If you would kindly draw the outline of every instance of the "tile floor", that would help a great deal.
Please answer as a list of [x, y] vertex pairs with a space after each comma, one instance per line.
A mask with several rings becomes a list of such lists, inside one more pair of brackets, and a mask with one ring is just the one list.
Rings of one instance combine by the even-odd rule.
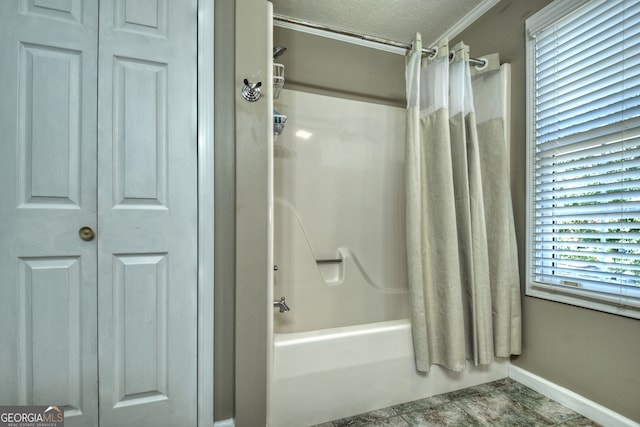
[[506, 427], [545, 426], [580, 427], [601, 426], [568, 408], [509, 378], [461, 390], [407, 403], [321, 424], [314, 427], [341, 427], [345, 426], [372, 427], [448, 426], [472, 427], [477, 426]]

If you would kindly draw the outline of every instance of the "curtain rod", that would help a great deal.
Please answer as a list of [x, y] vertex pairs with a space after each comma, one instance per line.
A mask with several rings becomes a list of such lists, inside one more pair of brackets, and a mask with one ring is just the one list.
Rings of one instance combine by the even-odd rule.
[[[404, 43], [378, 37], [349, 31], [303, 20], [279, 14], [273, 14], [273, 19], [277, 21], [298, 25], [318, 30], [339, 34], [345, 36], [357, 38], [364, 41], [377, 43], [410, 51], [413, 45]], [[469, 58], [469, 63], [480, 66], [484, 66], [488, 63], [485, 59]], [[436, 49], [432, 48], [423, 48], [422, 52], [428, 55], [432, 55], [436, 53]]]

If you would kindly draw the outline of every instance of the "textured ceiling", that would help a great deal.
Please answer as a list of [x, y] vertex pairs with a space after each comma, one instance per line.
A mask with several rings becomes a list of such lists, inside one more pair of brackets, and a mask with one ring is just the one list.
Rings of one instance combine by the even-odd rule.
[[424, 43], [433, 43], [469, 16], [477, 15], [479, 10], [485, 10], [498, 0], [272, 0], [274, 13], [288, 16], [329, 26], [406, 43], [411, 41], [416, 31], [420, 31]]

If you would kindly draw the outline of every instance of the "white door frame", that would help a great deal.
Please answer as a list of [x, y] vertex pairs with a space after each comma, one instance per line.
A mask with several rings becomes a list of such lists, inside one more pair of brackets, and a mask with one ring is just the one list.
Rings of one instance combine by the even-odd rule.
[[214, 423], [214, 338], [213, 334], [214, 322], [214, 167], [214, 0], [198, 0], [198, 74], [197, 78], [198, 106], [197, 142], [198, 146], [198, 301], [198, 348], [197, 352], [198, 356], [198, 427], [212, 427]]

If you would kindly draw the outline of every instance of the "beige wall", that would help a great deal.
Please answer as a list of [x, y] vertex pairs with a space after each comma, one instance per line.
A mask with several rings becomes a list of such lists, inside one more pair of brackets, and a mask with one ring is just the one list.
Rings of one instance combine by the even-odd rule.
[[285, 88], [314, 93], [400, 106], [405, 106], [404, 63], [404, 56], [303, 33], [282, 28], [275, 26], [274, 31], [274, 45], [284, 45], [288, 50], [275, 61], [285, 65]]
[[214, 323], [214, 416], [217, 421], [233, 418], [234, 408], [234, 335], [235, 297], [235, 196], [235, 112], [233, 107], [235, 102], [235, 62], [227, 58], [234, 58], [235, 6], [233, 1], [215, 1], [215, 20], [214, 30], [215, 52], [215, 103], [214, 108], [215, 204], [215, 244]]
[[[640, 351], [640, 321], [632, 319], [529, 297], [523, 297], [523, 354], [513, 360], [513, 364], [582, 395], [636, 421], [640, 421], [640, 371], [638, 367]], [[512, 63], [512, 138], [511, 161], [513, 201], [519, 247], [521, 271], [524, 266], [525, 220], [525, 107], [525, 42], [524, 27], [525, 19], [549, 3], [549, 0], [503, 0], [460, 35], [457, 39], [464, 39], [471, 47], [472, 57], [498, 51], [502, 61]]]
[[[640, 321], [529, 297], [523, 297], [523, 354], [513, 360], [513, 364], [567, 388], [634, 420], [640, 421], [638, 357], [640, 353]], [[285, 64], [286, 88], [402, 106], [404, 102], [404, 58], [401, 56], [275, 27], [273, 43], [288, 46], [288, 51], [278, 60]], [[472, 57], [498, 51], [502, 61], [512, 64], [512, 138], [511, 161], [513, 201], [520, 256], [520, 266], [524, 267], [525, 213], [525, 53], [524, 20], [546, 5], [551, 0], [503, 0], [454, 40], [452, 44], [463, 38], [470, 45]]]
[[[269, 3], [262, 0], [245, 0], [236, 2], [235, 9], [236, 24], [235, 50], [235, 161], [236, 166], [235, 187], [235, 248], [235, 373], [234, 419], [236, 427], [250, 427], [264, 425], [267, 418], [267, 357], [271, 349], [267, 347], [270, 332], [267, 327], [273, 309], [269, 305], [269, 297], [272, 293], [269, 288], [268, 275], [272, 273], [273, 266], [269, 266], [269, 188], [271, 171], [267, 160], [271, 149], [268, 136], [272, 131], [272, 103], [268, 102], [272, 95], [267, 84], [272, 68], [270, 38], [261, 35], [267, 35], [271, 29], [267, 19]], [[252, 83], [263, 82], [263, 96], [255, 102], [248, 102], [242, 98], [241, 93], [244, 78]]]
[[268, 35], [267, 4], [264, 0], [243, 0], [242, 2], [215, 1], [215, 196], [214, 371], [214, 416], [217, 421], [233, 418], [237, 427], [250, 427], [264, 425], [266, 418], [268, 331], [266, 325], [271, 312], [268, 302], [268, 288], [266, 278], [270, 271], [268, 264], [268, 169], [267, 165], [268, 135], [272, 128], [268, 89], [259, 101], [250, 103], [240, 97], [243, 79], [248, 78], [251, 82], [266, 81], [270, 73], [271, 48], [266, 37], [255, 37], [255, 33]]

